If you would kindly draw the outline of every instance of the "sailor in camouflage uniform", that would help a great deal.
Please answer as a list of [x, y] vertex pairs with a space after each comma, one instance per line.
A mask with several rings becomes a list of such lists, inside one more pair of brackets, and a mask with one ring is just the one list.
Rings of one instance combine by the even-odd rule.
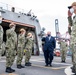
[[20, 69], [25, 67], [21, 65], [22, 60], [23, 58], [24, 52], [25, 40], [25, 33], [26, 33], [25, 29], [21, 28], [20, 30], [20, 34], [18, 36], [18, 44], [17, 57], [17, 68]]
[[60, 44], [60, 48], [61, 60], [62, 63], [65, 63], [66, 59], [67, 51], [68, 47], [66, 42], [64, 42], [66, 41], [61, 39]]
[[25, 66], [31, 66], [31, 63], [29, 62], [31, 57], [32, 51], [32, 49], [34, 42], [32, 33], [28, 33], [26, 38], [26, 42], [25, 49], [26, 49], [25, 54]]
[[3, 37], [3, 29], [1, 25], [0, 26], [0, 58], [1, 56], [2, 47]]
[[15, 29], [16, 25], [12, 22], [9, 26], [11, 28], [7, 30], [6, 33], [6, 39], [7, 37], [6, 46], [6, 72], [11, 73], [16, 71], [10, 67], [12, 66], [15, 59], [16, 51], [17, 47], [16, 49], [17, 45], [17, 35], [15, 31]]
[[[72, 72], [74, 72], [75, 74], [76, 75], [76, 6], [76, 2], [73, 2], [71, 6], [69, 7], [71, 7], [68, 11], [68, 21], [69, 23], [68, 30], [71, 35], [70, 43], [70, 47], [72, 51], [72, 64], [73, 62]], [[72, 15], [74, 12], [75, 16], [73, 17], [73, 21], [72, 19]], [[71, 29], [72, 26], [72, 31]]]

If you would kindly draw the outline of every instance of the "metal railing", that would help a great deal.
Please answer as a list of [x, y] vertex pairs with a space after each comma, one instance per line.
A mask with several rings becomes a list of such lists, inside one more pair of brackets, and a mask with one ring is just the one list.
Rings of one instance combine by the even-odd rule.
[[0, 8], [11, 11], [12, 9], [12, 7], [16, 8], [15, 9], [16, 14], [17, 13], [22, 13], [27, 12], [29, 11], [16, 7], [12, 6], [12, 5], [7, 4], [0, 2]]
[[13, 10], [16, 14], [17, 13], [25, 15], [30, 16], [32, 17], [30, 19], [34, 21], [35, 20], [37, 21], [35, 22], [39, 22], [40, 21], [36, 18], [38, 17], [34, 15], [32, 11], [31, 13], [31, 9], [29, 12], [29, 10], [25, 10], [17, 7], [15, 7], [11, 5], [0, 2], [0, 9], [11, 11], [13, 12]]

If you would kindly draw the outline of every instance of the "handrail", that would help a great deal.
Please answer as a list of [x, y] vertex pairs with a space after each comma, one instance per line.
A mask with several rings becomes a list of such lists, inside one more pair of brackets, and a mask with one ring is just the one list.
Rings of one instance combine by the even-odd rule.
[[11, 11], [11, 8], [14, 7], [15, 8], [15, 12], [18, 13], [23, 13], [28, 11], [17, 7], [15, 7], [14, 6], [4, 3], [0, 2], [0, 8], [10, 11]]

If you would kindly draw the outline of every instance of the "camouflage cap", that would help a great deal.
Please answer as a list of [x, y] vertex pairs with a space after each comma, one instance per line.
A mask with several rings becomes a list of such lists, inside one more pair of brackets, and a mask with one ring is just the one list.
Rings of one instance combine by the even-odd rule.
[[10, 27], [14, 26], [16, 25], [12, 22], [9, 26]]
[[71, 6], [76, 6], [76, 2], [74, 2], [71, 4], [72, 5], [67, 7], [70, 9], [73, 7]]
[[31, 34], [30, 32], [26, 35], [29, 36], [31, 35], [32, 37], [32, 33]]
[[76, 2], [73, 2], [71, 6], [76, 6]]
[[20, 30], [21, 33], [22, 31], [25, 32], [25, 30], [26, 29], [22, 28]]

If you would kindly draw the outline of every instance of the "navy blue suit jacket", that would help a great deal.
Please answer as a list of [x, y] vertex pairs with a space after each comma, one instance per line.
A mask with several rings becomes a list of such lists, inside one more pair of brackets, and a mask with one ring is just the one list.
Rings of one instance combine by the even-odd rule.
[[55, 38], [51, 36], [50, 41], [48, 37], [49, 36], [42, 38], [42, 41], [46, 42], [45, 43], [43, 47], [44, 52], [45, 50], [49, 50], [52, 54], [54, 50], [54, 49], [56, 46], [56, 42]]

